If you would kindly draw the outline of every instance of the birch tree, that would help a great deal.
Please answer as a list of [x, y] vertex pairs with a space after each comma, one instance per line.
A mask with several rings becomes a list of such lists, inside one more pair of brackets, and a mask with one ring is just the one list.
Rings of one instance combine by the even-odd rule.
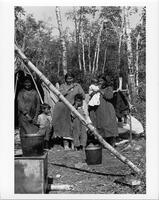
[[103, 28], [103, 21], [100, 22], [100, 27], [99, 32], [97, 36], [96, 47], [95, 46], [94, 58], [93, 63], [92, 72], [93, 74], [96, 70], [97, 72], [98, 66], [99, 53], [100, 43], [101, 39], [100, 39]]
[[138, 35], [136, 41], [136, 63], [135, 61], [136, 73], [135, 81], [136, 91], [138, 95], [139, 79], [138, 81], [139, 67], [139, 44], [140, 38], [141, 38], [139, 34]]
[[107, 52], [107, 48], [106, 46], [104, 53], [104, 61], [102, 71], [103, 75], [104, 73], [106, 62]]
[[129, 7], [124, 7], [123, 10], [125, 17], [124, 15], [125, 19], [125, 28], [126, 38], [127, 50], [127, 54], [128, 70], [128, 82], [130, 91], [132, 98], [132, 100], [135, 94], [135, 81], [134, 70], [132, 61], [133, 59], [132, 47], [131, 44], [132, 46], [131, 36], [130, 21], [129, 16], [130, 18], [129, 11]]
[[84, 36], [83, 27], [81, 27], [81, 37], [82, 51], [83, 65], [83, 69], [85, 74], [86, 74], [86, 70], [85, 59], [85, 51], [84, 40]]
[[91, 31], [89, 32], [88, 43], [88, 53], [89, 67], [89, 72], [91, 72]]
[[56, 15], [58, 27], [59, 32], [60, 36], [61, 43], [62, 49], [62, 60], [63, 72], [65, 76], [67, 72], [67, 57], [66, 53], [67, 53], [65, 40], [64, 35], [62, 24], [61, 15], [60, 10], [58, 6], [56, 6]]

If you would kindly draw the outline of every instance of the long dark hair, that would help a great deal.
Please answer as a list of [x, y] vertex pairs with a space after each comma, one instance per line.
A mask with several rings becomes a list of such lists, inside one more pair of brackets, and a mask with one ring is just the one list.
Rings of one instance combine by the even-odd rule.
[[102, 74], [103, 75], [99, 75], [98, 80], [99, 81], [101, 79], [103, 79], [105, 83], [104, 83], [103, 87], [113, 86], [113, 82], [110, 76], [108, 75], [106, 75], [106, 76]]
[[74, 80], [74, 74], [69, 72], [69, 74], [68, 72], [65, 76], [65, 81], [66, 81], [68, 77], [72, 77]]

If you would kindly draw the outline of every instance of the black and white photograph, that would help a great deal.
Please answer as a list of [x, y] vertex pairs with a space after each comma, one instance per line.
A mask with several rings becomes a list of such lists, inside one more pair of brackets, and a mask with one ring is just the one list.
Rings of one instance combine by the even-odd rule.
[[79, 193], [120, 194], [124, 193], [137, 194], [146, 194], [145, 162], [146, 158], [145, 151], [146, 147], [145, 143], [146, 137], [145, 122], [146, 100], [145, 96], [146, 80], [146, 7], [124, 6], [106, 6], [52, 7], [27, 7], [15, 6], [15, 13], [15, 193], [49, 193], [53, 194], [68, 193]]
[[[119, 3], [118, 5], [81, 5], [77, 6], [45, 5], [18, 4], [12, 5], [13, 32], [12, 51], [11, 60], [13, 97], [11, 99], [12, 103], [12, 138], [10, 142], [12, 149], [11, 159], [12, 165], [12, 191], [14, 197], [27, 197], [27, 195], [47, 195], [47, 197], [71, 195], [103, 195], [104, 200], [110, 194], [114, 199], [119, 195], [132, 195], [136, 198], [146, 194], [151, 191], [147, 186], [150, 174], [147, 168], [147, 160], [150, 155], [148, 141], [153, 133], [150, 129], [152, 119], [147, 118], [147, 113], [151, 112], [150, 104], [147, 105], [147, 94], [150, 90], [147, 83], [147, 65], [151, 63], [147, 61], [147, 17], [148, 7], [146, 3], [141, 5], [136, 4], [124, 5]], [[154, 122], [158, 121], [154, 113]], [[150, 81], [154, 81], [152, 75]], [[148, 167], [154, 166], [148, 163]], [[156, 152], [151, 152], [154, 156]], [[5, 80], [4, 76], [1, 81]]]

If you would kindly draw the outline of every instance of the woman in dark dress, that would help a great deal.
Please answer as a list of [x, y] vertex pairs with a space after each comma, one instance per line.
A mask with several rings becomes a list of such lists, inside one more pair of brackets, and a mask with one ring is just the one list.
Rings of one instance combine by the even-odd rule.
[[25, 134], [32, 134], [37, 133], [39, 129], [38, 128], [35, 124], [36, 123], [40, 108], [40, 99], [38, 94], [36, 90], [34, 89], [33, 88], [32, 81], [30, 76], [26, 76], [23, 83], [23, 88], [19, 93], [17, 98], [18, 108], [18, 114], [20, 130], [20, 134], [21, 136]]
[[100, 93], [100, 104], [101, 105], [97, 106], [90, 107], [90, 117], [94, 125], [97, 129], [99, 133], [106, 141], [112, 145], [114, 145], [115, 139], [118, 135], [118, 131], [116, 117], [115, 111], [113, 106], [111, 102], [110, 101], [113, 97], [113, 89], [111, 86], [111, 81], [109, 76], [104, 77], [103, 75], [98, 78], [99, 88], [100, 88], [98, 92]]
[[[70, 109], [62, 102], [60, 100], [57, 104], [56, 102], [55, 108], [54, 106], [53, 118], [54, 136], [62, 137], [63, 139], [64, 150], [69, 150], [69, 140], [72, 141], [73, 141], [73, 137], [71, 128], [71, 113]], [[76, 83], [74, 83], [74, 76], [70, 73], [65, 75], [65, 83], [60, 86], [59, 90], [68, 101], [73, 105], [74, 103], [74, 98], [76, 95], [77, 94], [81, 94], [85, 100], [85, 94], [80, 84]]]

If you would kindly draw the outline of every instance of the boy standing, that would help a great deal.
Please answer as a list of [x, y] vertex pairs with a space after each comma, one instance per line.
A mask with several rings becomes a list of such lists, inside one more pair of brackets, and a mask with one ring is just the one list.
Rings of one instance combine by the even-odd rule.
[[[83, 150], [83, 148], [85, 148], [87, 141], [87, 130], [86, 128], [78, 118], [72, 113], [71, 112], [72, 120], [72, 128], [74, 140], [74, 144], [75, 150]], [[83, 96], [81, 94], [77, 94], [74, 99], [74, 106], [79, 113], [83, 116], [85, 117], [85, 111], [83, 105]]]
[[42, 113], [38, 116], [37, 124], [38, 124], [41, 131], [44, 132], [45, 132], [44, 143], [44, 147], [47, 149], [49, 149], [49, 142], [51, 134], [52, 124], [52, 119], [50, 109], [51, 107], [47, 104], [45, 103], [41, 105], [41, 109]]

